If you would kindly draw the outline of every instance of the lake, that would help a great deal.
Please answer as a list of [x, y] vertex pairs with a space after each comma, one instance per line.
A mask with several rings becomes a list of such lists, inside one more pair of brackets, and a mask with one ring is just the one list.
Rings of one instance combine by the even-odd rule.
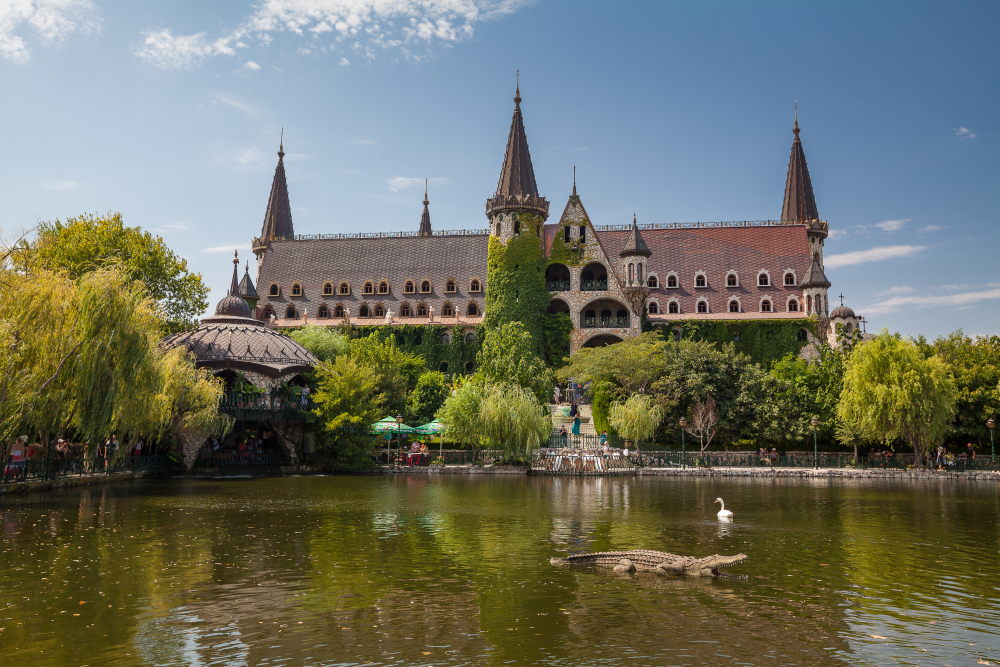
[[[560, 665], [964, 665], [1000, 662], [1000, 485], [992, 482], [671, 478], [559, 478], [414, 474], [393, 476], [319, 476], [246, 479], [154, 479], [1, 501], [0, 652], [7, 667], [47, 665]], [[687, 578], [549, 565], [550, 557], [582, 552], [641, 548], [697, 556], [746, 552], [748, 562], [728, 569], [729, 578]], [[731, 524], [716, 520], [719, 495], [736, 516]]]

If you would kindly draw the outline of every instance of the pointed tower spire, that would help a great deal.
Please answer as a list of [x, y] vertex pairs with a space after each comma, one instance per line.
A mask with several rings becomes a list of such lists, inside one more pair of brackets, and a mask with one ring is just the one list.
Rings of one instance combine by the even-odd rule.
[[795, 121], [793, 129], [794, 136], [791, 153], [781, 216], [781, 221], [787, 224], [802, 223], [819, 220], [819, 216], [803, 148], [799, 135], [800, 129], [797, 122], [797, 102], [795, 112]]
[[652, 254], [644, 240], [637, 226], [637, 220], [634, 212], [633, 221], [633, 225], [622, 251], [618, 254], [622, 257], [637, 255], [648, 257]]
[[285, 154], [283, 150], [283, 127], [278, 154], [279, 159], [276, 168], [260, 237], [254, 240], [253, 246], [254, 252], [260, 257], [271, 240], [277, 239], [292, 240], [294, 235], [290, 206], [283, 160]]
[[576, 177], [576, 166], [574, 163], [573, 172], [573, 190], [572, 192], [573, 196], [578, 196], [577, 194]]
[[249, 265], [247, 261], [244, 275], [239, 284], [239, 296], [245, 300], [250, 306], [252, 311], [256, 307], [259, 297], [254, 284], [249, 275]]
[[234, 251], [234, 255], [233, 264], [234, 264], [233, 275], [228, 295], [239, 296], [238, 267], [238, 251]]
[[418, 236], [432, 236], [432, 231], [428, 206], [429, 204], [427, 189], [427, 180], [425, 177], [425, 196], [423, 202], [423, 210], [419, 229]]
[[522, 211], [539, 214], [546, 219], [548, 215], [548, 202], [539, 196], [527, 141], [520, 104], [522, 100], [519, 91], [519, 71], [518, 80], [514, 99], [515, 105], [503, 164], [495, 195], [487, 201], [487, 216], [492, 218], [495, 213]]

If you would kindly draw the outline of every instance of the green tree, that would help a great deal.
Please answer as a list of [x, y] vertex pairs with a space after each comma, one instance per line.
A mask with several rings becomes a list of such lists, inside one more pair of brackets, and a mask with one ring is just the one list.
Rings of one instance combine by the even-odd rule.
[[332, 468], [344, 470], [358, 470], [373, 465], [369, 456], [374, 446], [374, 439], [369, 433], [370, 426], [380, 418], [381, 412], [380, 377], [374, 369], [346, 356], [341, 356], [330, 362], [321, 362], [316, 368], [317, 389], [313, 396], [315, 407], [313, 412], [322, 426], [316, 445], [317, 454], [328, 456]]
[[501, 461], [507, 464], [527, 464], [539, 446], [547, 441], [552, 432], [551, 416], [546, 406], [542, 405], [530, 390], [516, 385], [503, 383], [488, 385], [481, 405], [481, 418], [479, 422], [482, 432], [481, 439], [493, 448], [502, 450]]
[[337, 356], [346, 355], [349, 351], [349, 340], [347, 336], [330, 327], [314, 325], [308, 325], [290, 332], [289, 336], [308, 350], [321, 361], [333, 361]]
[[640, 442], [650, 440], [663, 419], [663, 409], [655, 403], [653, 397], [643, 394], [633, 394], [624, 403], [618, 402], [612, 404], [610, 412], [609, 422], [621, 436], [633, 442], [638, 447]]
[[946, 363], [939, 357], [924, 358], [916, 344], [891, 335], [884, 328], [878, 335], [858, 347], [848, 359], [838, 411], [841, 418], [856, 431], [890, 446], [900, 438], [910, 443], [916, 456], [916, 467], [921, 467], [925, 452], [944, 438], [952, 421], [957, 393], [954, 380]]
[[116, 267], [125, 275], [127, 281], [141, 281], [157, 304], [170, 330], [179, 330], [189, 326], [208, 307], [207, 290], [200, 274], [189, 272], [186, 261], [169, 249], [160, 237], [156, 237], [138, 227], [125, 227], [120, 213], [109, 213], [102, 216], [87, 214], [63, 221], [46, 222], [39, 225], [30, 260], [35, 269], [64, 270], [75, 280], [87, 273], [103, 268]]
[[414, 389], [410, 394], [408, 404], [408, 413], [414, 425], [420, 425], [432, 421], [434, 416], [444, 403], [449, 395], [449, 389], [442, 373], [435, 371], [428, 371], [421, 375]]
[[445, 426], [444, 434], [448, 439], [461, 445], [465, 445], [473, 450], [473, 460], [479, 460], [479, 449], [484, 445], [485, 431], [483, 420], [482, 405], [485, 394], [484, 387], [475, 380], [464, 383], [451, 394], [447, 398], [437, 413], [437, 417]]
[[542, 359], [535, 354], [535, 345], [527, 328], [519, 322], [507, 322], [487, 330], [477, 360], [478, 374], [488, 383], [510, 383], [527, 389], [533, 392], [539, 401], [545, 401], [550, 393], [554, 384], [553, 375]]
[[398, 347], [394, 337], [388, 337], [383, 340], [373, 336], [351, 340], [349, 344], [350, 356], [360, 365], [370, 368], [376, 377], [376, 386], [380, 411], [389, 414], [402, 414], [406, 409], [407, 396], [415, 386], [420, 375], [426, 370], [423, 358], [415, 354], [404, 351]]

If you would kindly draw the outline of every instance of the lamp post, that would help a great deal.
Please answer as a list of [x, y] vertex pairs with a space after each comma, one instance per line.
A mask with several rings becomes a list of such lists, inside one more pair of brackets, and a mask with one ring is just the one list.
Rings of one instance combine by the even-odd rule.
[[403, 418], [401, 414], [397, 414], [395, 418], [397, 425], [397, 443], [401, 448], [400, 433], [400, 429]]
[[818, 451], [817, 432], [817, 428], [819, 421], [817, 417], [813, 416], [810, 422], [813, 428], [814, 434], [814, 469], [818, 469]]
[[685, 438], [684, 431], [687, 421], [685, 417], [681, 417], [679, 421], [682, 431], [681, 430], [682, 440], [682, 461], [683, 459], [682, 467], [686, 469], [686, 455]]
[[995, 454], [994, 442], [993, 437], [993, 433], [995, 426], [995, 422], [993, 418], [991, 418], [987, 421], [987, 425], [990, 430], [991, 442], [991, 469], [996, 469]]

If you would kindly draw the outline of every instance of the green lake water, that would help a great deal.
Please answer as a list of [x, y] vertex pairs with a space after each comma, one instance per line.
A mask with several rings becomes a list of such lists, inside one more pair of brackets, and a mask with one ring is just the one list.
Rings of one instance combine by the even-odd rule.
[[[0, 501], [0, 664], [7, 666], [208, 665], [974, 665], [1000, 662], [1000, 484], [981, 482], [935, 482], [483, 477], [404, 475], [217, 480], [161, 479]], [[548, 559], [570, 553], [638, 548], [692, 555], [747, 553], [749, 562], [727, 570], [738, 577], [718, 579], [625, 575], [585, 567], [555, 568]], [[716, 520], [718, 495], [736, 515], [732, 524]]]

